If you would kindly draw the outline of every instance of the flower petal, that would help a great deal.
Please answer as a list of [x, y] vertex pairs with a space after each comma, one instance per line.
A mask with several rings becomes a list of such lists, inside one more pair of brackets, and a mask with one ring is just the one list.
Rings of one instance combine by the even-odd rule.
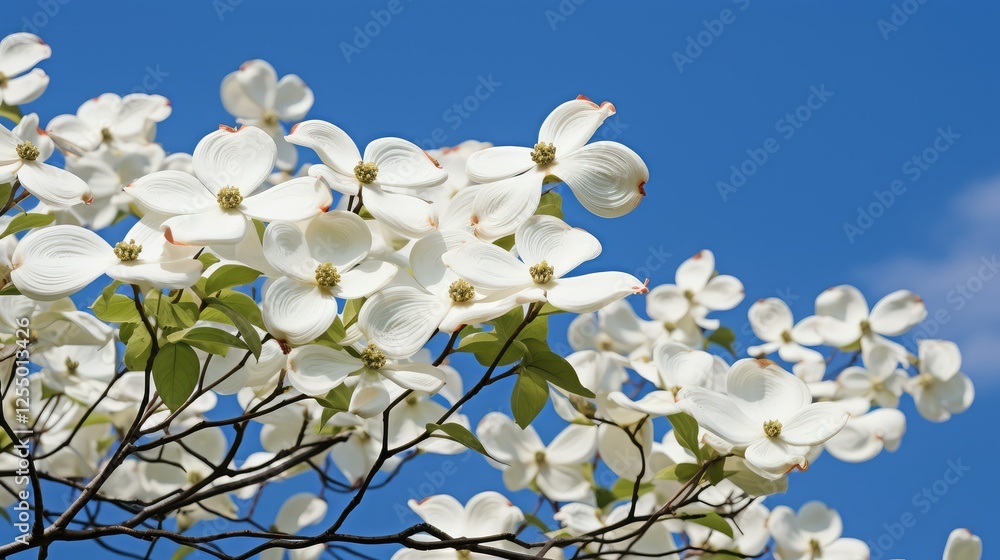
[[701, 426], [734, 445], [746, 445], [764, 436], [762, 426], [746, 415], [737, 407], [733, 406], [733, 401], [726, 395], [700, 387], [685, 387], [678, 395], [678, 405], [681, 409], [694, 417]]
[[81, 155], [97, 149], [102, 144], [102, 137], [99, 129], [93, 128], [82, 119], [74, 115], [59, 115], [49, 121], [46, 131], [61, 150], [77, 155]]
[[681, 289], [697, 293], [705, 288], [715, 271], [715, 257], [711, 250], [702, 250], [690, 258], [684, 261], [678, 268], [676, 272], [676, 283]]
[[584, 313], [596, 311], [615, 301], [634, 294], [646, 293], [647, 289], [642, 281], [627, 273], [606, 271], [569, 278], [561, 278], [552, 281], [546, 295], [548, 302], [562, 310], [574, 313]]
[[816, 446], [837, 434], [847, 422], [849, 415], [842, 407], [830, 402], [822, 402], [808, 405], [793, 417], [784, 422], [779, 438], [792, 445]]
[[388, 262], [376, 260], [369, 260], [341, 274], [340, 282], [331, 289], [334, 295], [343, 299], [354, 299], [369, 296], [386, 286], [398, 272], [397, 266]]
[[180, 215], [169, 218], [163, 224], [164, 235], [170, 243], [182, 245], [203, 246], [217, 244], [231, 245], [242, 241], [248, 226], [248, 219], [240, 212], [233, 210], [224, 210], [218, 207], [199, 213]]
[[142, 286], [151, 286], [159, 288], [174, 289], [188, 288], [198, 282], [203, 271], [202, 263], [196, 259], [187, 258], [178, 260], [161, 262], [152, 262], [134, 261], [130, 263], [121, 263], [111, 266], [107, 271], [108, 276], [127, 284], [136, 284]]
[[905, 332], [922, 321], [927, 315], [926, 306], [920, 297], [906, 290], [899, 290], [886, 296], [876, 303], [871, 312], [869, 320], [873, 331], [886, 336], [897, 336]]
[[345, 271], [364, 260], [371, 248], [373, 238], [364, 220], [355, 214], [345, 211], [333, 211], [322, 214], [311, 220], [305, 230], [305, 235], [311, 255], [320, 263], [329, 262], [340, 271]]
[[13, 106], [25, 104], [35, 100], [42, 95], [49, 83], [50, 79], [48, 75], [41, 69], [35, 69], [25, 74], [14, 78], [8, 79], [6, 83], [0, 90], [2, 90], [2, 98], [4, 103]]
[[471, 180], [477, 183], [487, 183], [502, 180], [527, 171], [536, 165], [530, 155], [533, 149], [524, 147], [501, 146], [499, 147], [492, 147], [472, 153], [469, 157], [466, 164], [466, 173]]
[[359, 381], [352, 395], [349, 406], [349, 411], [363, 418], [370, 418], [382, 413], [390, 405], [390, 396], [387, 388], [379, 375], [370, 369], [361, 374]]
[[776, 298], [765, 298], [755, 302], [748, 311], [748, 318], [752, 329], [757, 337], [766, 342], [773, 342], [780, 341], [784, 332], [791, 332], [794, 321], [791, 311], [788, 306], [783, 300]]
[[374, 342], [387, 356], [397, 359], [411, 358], [433, 336], [448, 309], [447, 305], [438, 297], [409, 286], [394, 286], [379, 291], [366, 301], [359, 312], [358, 327], [369, 341]]
[[558, 218], [546, 215], [540, 215], [529, 218], [515, 233], [515, 243], [519, 256], [526, 264], [533, 265], [545, 261], [554, 268], [553, 276], [559, 279], [582, 263], [597, 257], [601, 251], [601, 244], [593, 235], [579, 228], [573, 228]]
[[524, 520], [523, 513], [506, 498], [497, 492], [488, 491], [477, 494], [470, 499], [465, 507], [466, 525], [463, 536], [471, 537], [492, 535], [511, 532]]
[[298, 121], [302, 119], [312, 106], [314, 102], [314, 95], [312, 91], [298, 75], [288, 74], [278, 81], [276, 94], [273, 107], [282, 121]]
[[213, 194], [217, 194], [223, 187], [236, 187], [245, 198], [251, 195], [268, 177], [274, 168], [277, 156], [277, 148], [270, 136], [260, 128], [247, 126], [237, 130], [223, 128], [209, 134], [198, 143], [193, 154], [193, 162], [195, 174]]
[[729, 275], [719, 275], [712, 278], [702, 290], [696, 296], [696, 301], [708, 309], [721, 311], [732, 309], [744, 299], [744, 285], [736, 278]]
[[289, 355], [286, 370], [289, 383], [298, 390], [306, 395], [317, 396], [325, 395], [331, 390], [343, 383], [344, 379], [349, 375], [364, 368], [361, 361], [344, 351], [339, 351], [322, 345], [307, 345], [293, 350]]
[[585, 98], [579, 98], [561, 104], [547, 116], [540, 129], [538, 138], [538, 142], [553, 143], [557, 149], [557, 157], [563, 154], [568, 155], [577, 151], [585, 145], [605, 120], [616, 112], [614, 105], [606, 101], [599, 105]]
[[602, 141], [587, 145], [567, 156], [558, 158], [550, 172], [568, 185], [582, 205], [596, 215], [607, 218], [619, 217], [628, 213], [637, 207], [645, 196], [645, 186], [649, 178], [648, 169], [640, 157], [630, 149], [618, 143]]
[[275, 70], [267, 61], [257, 59], [248, 61], [241, 65], [239, 70], [228, 75], [224, 79], [221, 86], [221, 96], [223, 104], [228, 112], [236, 117], [249, 118], [262, 118], [266, 111], [274, 107], [277, 87], [277, 76]]
[[445, 384], [445, 373], [440, 369], [430, 364], [418, 362], [410, 363], [391, 364], [378, 369], [381, 375], [401, 387], [430, 394], [437, 393]]
[[943, 340], [921, 340], [918, 344], [918, 352], [921, 372], [928, 373], [941, 381], [948, 381], [960, 371], [962, 362], [960, 350], [955, 343]]
[[458, 249], [445, 253], [442, 257], [446, 266], [450, 268], [460, 277], [470, 282], [474, 286], [489, 289], [504, 289], [530, 286], [533, 282], [526, 265], [520, 261], [509, 252], [493, 244], [482, 242], [466, 243]]
[[850, 324], [858, 324], [862, 321], [868, 319], [869, 314], [867, 301], [858, 289], [849, 285], [840, 285], [826, 290], [817, 297], [815, 304], [816, 314], [829, 317]]
[[311, 341], [329, 329], [338, 312], [338, 304], [331, 294], [315, 285], [302, 283], [290, 278], [284, 277], [276, 280], [264, 289], [262, 304], [263, 318], [268, 331], [278, 339], [294, 344], [304, 344]]
[[263, 253], [270, 265], [283, 274], [305, 283], [315, 282], [315, 273], [317, 262], [311, 255], [302, 230], [294, 224], [287, 222], [273, 222], [266, 227], [263, 242]]
[[672, 284], [663, 284], [652, 289], [647, 298], [647, 313], [652, 319], [676, 324], [687, 315], [690, 309], [690, 302], [680, 287]]
[[124, 192], [132, 196], [142, 207], [152, 211], [168, 215], [199, 213], [218, 207], [216, 196], [193, 175], [177, 170], [165, 170], [152, 173], [141, 177], [125, 187]]
[[81, 227], [69, 225], [58, 225], [33, 231], [20, 240], [11, 258], [12, 267], [11, 280], [23, 295], [39, 301], [54, 301], [73, 294], [87, 286], [118, 261], [109, 245], [97, 234]]
[[377, 181], [381, 185], [398, 188], [425, 188], [443, 184], [449, 175], [431, 158], [421, 149], [413, 143], [399, 138], [388, 137], [374, 140], [367, 146], [363, 158], [364, 162], [374, 162], [378, 167]]
[[418, 197], [386, 191], [374, 185], [367, 185], [362, 188], [363, 201], [365, 207], [377, 221], [399, 235], [413, 239], [418, 239], [433, 232], [438, 229], [438, 215], [434, 205]]
[[319, 120], [308, 120], [293, 126], [289, 135], [284, 139], [293, 144], [303, 146], [315, 151], [324, 164], [332, 168], [337, 172], [347, 177], [354, 177], [354, 168], [362, 159], [361, 154], [354, 142], [344, 131], [332, 124]]
[[75, 175], [67, 171], [48, 164], [35, 161], [29, 161], [24, 163], [17, 173], [18, 177], [26, 190], [51, 207], [58, 209], [63, 209], [82, 203], [90, 203], [93, 199], [93, 195], [86, 183]]
[[544, 176], [542, 172], [533, 170], [514, 177], [483, 185], [476, 196], [473, 206], [471, 221], [475, 225], [474, 230], [476, 237], [490, 242], [515, 232], [518, 227], [534, 214], [540, 201]]
[[732, 400], [743, 413], [757, 424], [772, 420], [779, 420], [784, 424], [812, 402], [812, 398], [805, 383], [770, 360], [762, 359], [742, 359], [733, 364], [727, 376], [726, 389]]
[[311, 177], [299, 177], [274, 186], [244, 199], [239, 208], [249, 217], [268, 222], [279, 220], [294, 221], [304, 221], [323, 213], [332, 203], [332, 197], [329, 189], [318, 179]]
[[24, 32], [10, 34], [0, 41], [0, 73], [8, 77], [13, 77], [21, 74], [32, 68], [41, 61], [47, 59], [51, 56], [51, 47], [45, 43], [36, 35]]

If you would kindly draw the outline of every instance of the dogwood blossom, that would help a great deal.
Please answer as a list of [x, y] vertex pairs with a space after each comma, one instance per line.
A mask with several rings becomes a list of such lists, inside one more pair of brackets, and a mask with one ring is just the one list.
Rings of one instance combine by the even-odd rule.
[[718, 328], [720, 321], [706, 318], [709, 311], [721, 311], [731, 309], [740, 303], [744, 297], [744, 289], [742, 283], [731, 275], [716, 275], [714, 254], [708, 250], [703, 250], [683, 262], [678, 268], [675, 276], [676, 284], [665, 284], [658, 286], [650, 292], [647, 309], [651, 317], [666, 324], [665, 328], [669, 331], [679, 328], [683, 330], [683, 324], [691, 319], [700, 327], [712, 330]]
[[0, 40], [0, 103], [10, 106], [16, 106], [33, 101], [44, 92], [49, 82], [49, 76], [41, 69], [33, 67], [51, 56], [51, 48], [37, 36], [30, 33], [22, 32], [9, 35]]
[[63, 169], [44, 163], [53, 151], [52, 142], [43, 134], [29, 128], [32, 122], [38, 123], [36, 118], [28, 118], [23, 126], [18, 126], [12, 131], [0, 125], [0, 183], [12, 182], [16, 177], [26, 190], [50, 206], [57, 208], [65, 208], [82, 203], [90, 203], [93, 199], [92, 193], [83, 180]]
[[968, 376], [961, 372], [961, 354], [956, 345], [950, 341], [932, 340], [919, 340], [918, 344], [919, 364], [919, 374], [906, 381], [906, 390], [913, 396], [919, 412], [926, 419], [937, 422], [947, 421], [953, 414], [964, 412], [973, 402], [975, 395], [974, 387]]
[[[448, 495], [435, 495], [419, 501], [410, 499], [407, 504], [420, 518], [452, 537], [479, 537], [512, 532], [524, 518], [522, 511], [497, 492], [482, 492], [472, 497], [464, 506], [454, 498]], [[436, 551], [401, 550], [392, 555], [392, 560], [423, 560], [452, 558], [464, 560], [483, 560], [491, 557], [485, 554], [458, 551], [451, 549]], [[491, 543], [498, 548], [507, 548], [503, 542]]]
[[130, 143], [150, 144], [155, 136], [156, 124], [166, 119], [172, 111], [169, 101], [164, 96], [141, 93], [134, 93], [121, 97], [112, 93], [106, 93], [82, 103], [75, 115], [59, 115], [50, 121], [46, 130], [60, 149], [74, 155], [81, 155], [96, 150], [102, 146], [116, 150]]
[[821, 502], [813, 501], [803, 505], [797, 513], [785, 506], [774, 507], [768, 520], [768, 526], [775, 541], [776, 548], [775, 555], [781, 560], [807, 560], [817, 558], [829, 558], [833, 560], [866, 560], [869, 556], [869, 547], [861, 540], [841, 537], [843, 530], [841, 518], [838, 513]]

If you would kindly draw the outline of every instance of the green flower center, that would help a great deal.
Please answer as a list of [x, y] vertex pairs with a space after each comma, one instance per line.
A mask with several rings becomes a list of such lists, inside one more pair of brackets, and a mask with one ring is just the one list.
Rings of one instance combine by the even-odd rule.
[[332, 287], [339, 283], [341, 278], [336, 268], [328, 261], [317, 266], [315, 273], [315, 277], [318, 284], [323, 287]]
[[237, 207], [243, 202], [243, 197], [237, 187], [227, 186], [219, 190], [217, 197], [217, 201], [220, 207], [224, 209], [232, 209]]
[[356, 177], [362, 184], [370, 184], [374, 182], [378, 175], [378, 167], [375, 163], [359, 161], [357, 165], [355, 166], [354, 171]]
[[385, 354], [373, 343], [369, 343], [361, 353], [361, 361], [368, 369], [379, 369], [385, 366], [387, 360]]
[[279, 120], [277, 114], [272, 111], [267, 111], [264, 116], [262, 120], [265, 125], [270, 127], [274, 127], [278, 124]]
[[531, 159], [538, 165], [546, 165], [555, 160], [556, 148], [553, 144], [549, 143], [538, 142], [534, 146], [533, 150], [530, 154]]
[[463, 279], [458, 279], [449, 286], [449, 296], [454, 303], [462, 303], [467, 302], [473, 299], [475, 295], [475, 288], [470, 283]]
[[113, 140], [112, 134], [108, 128], [102, 128], [101, 130], [102, 142], [109, 143]]
[[546, 456], [545, 451], [541, 450], [537, 450], [534, 455], [535, 462], [540, 465], [546, 462]]
[[529, 273], [533, 280], [537, 284], [545, 284], [552, 280], [554, 272], [554, 267], [549, 264], [544, 260], [539, 263], [530, 267], [529, 269]]
[[116, 256], [123, 262], [129, 262], [137, 259], [142, 249], [142, 245], [137, 245], [134, 240], [117, 242], [113, 250]]
[[782, 342], [786, 343], [790, 343], [794, 341], [791, 334], [790, 331], [786, 330], [781, 333]]
[[31, 141], [26, 141], [16, 146], [16, 152], [19, 158], [26, 161], [34, 161], [40, 156], [40, 151]]
[[863, 335], [866, 336], [870, 335], [872, 332], [870, 323], [867, 319], [860, 322], [860, 329]]
[[66, 357], [65, 364], [67, 369], [69, 373], [75, 373], [79, 366], [79, 362], [77, 362], [68, 357]]
[[782, 425], [780, 421], [776, 420], [769, 420], [764, 422], [763, 427], [765, 435], [769, 437], [776, 437], [780, 435], [782, 430]]

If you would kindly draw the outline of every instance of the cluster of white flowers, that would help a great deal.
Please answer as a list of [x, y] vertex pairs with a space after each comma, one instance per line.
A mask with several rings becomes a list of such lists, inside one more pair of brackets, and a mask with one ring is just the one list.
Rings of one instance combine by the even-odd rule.
[[[758, 556], [770, 547], [779, 559], [868, 558], [864, 542], [842, 537], [841, 517], [821, 503], [767, 509], [761, 499], [787, 489], [791, 471], [806, 469], [825, 450], [842, 461], [861, 462], [899, 446], [907, 420], [897, 409], [902, 392], [912, 395], [922, 416], [941, 422], [969, 407], [974, 392], [953, 342], [921, 340], [915, 356], [894, 340], [926, 317], [921, 298], [900, 290], [869, 309], [858, 289], [833, 287], [816, 298], [816, 314], [795, 324], [786, 303], [768, 298], [749, 307], [750, 327], [763, 342], [731, 366], [709, 346], [731, 347], [734, 334], [709, 314], [733, 309], [744, 300], [744, 285], [734, 276], [717, 274], [714, 255], [706, 249], [679, 266], [675, 284], [654, 287], [626, 272], [573, 273], [603, 250], [597, 237], [564, 221], [557, 187], [563, 183], [587, 211], [612, 219], [634, 210], [646, 194], [647, 168], [636, 152], [616, 142], [589, 140], [616, 107], [582, 97], [560, 104], [544, 119], [533, 147], [494, 147], [477, 141], [428, 152], [399, 137], [374, 139], [363, 151], [335, 124], [306, 118], [314, 94], [297, 75], [280, 78], [268, 62], [252, 60], [222, 80], [221, 101], [241, 127], [222, 126], [203, 137], [191, 154], [165, 152], [155, 140], [156, 128], [172, 111], [164, 96], [103, 94], [39, 129], [39, 117], [16, 108], [42, 94], [49, 77], [33, 67], [52, 53], [38, 37], [21, 32], [0, 41], [0, 98], [17, 126], [0, 128], [0, 182], [6, 185], [0, 241], [0, 337], [8, 347], [0, 359], [17, 357], [24, 318], [30, 318], [31, 470], [75, 490], [65, 511], [41, 537], [0, 548], [0, 555], [50, 543], [95, 499], [113, 505], [126, 515], [123, 523], [81, 522], [96, 538], [144, 530], [155, 519], [172, 518], [179, 532], [213, 517], [249, 521], [264, 486], [295, 476], [317, 475], [324, 490], [356, 495], [348, 506], [330, 507], [324, 492], [297, 494], [286, 500], [253, 552], [278, 560], [289, 547], [297, 560], [319, 558], [380, 472], [394, 473], [419, 454], [483, 453], [511, 492], [529, 488], [549, 504], [558, 527], [545, 529], [542, 542], [519, 539], [529, 517], [496, 491], [477, 494], [464, 505], [447, 494], [409, 503], [425, 522], [416, 541], [405, 535], [380, 541], [407, 545], [395, 559], [519, 557], [559, 558], [574, 547], [600, 559]], [[510, 415], [491, 411], [474, 425], [461, 408], [487, 387], [513, 377]], [[548, 315], [577, 312], [568, 332], [574, 352], [563, 358], [546, 343]], [[549, 403], [567, 426], [546, 445], [530, 424]], [[948, 541], [947, 560], [978, 560], [979, 538], [956, 531]], [[78, 310], [69, 298], [105, 275], [112, 279], [88, 311]], [[311, 540], [296, 536], [330, 510], [342, 511], [331, 527]], [[96, 231], [133, 215], [139, 218], [123, 238], [107, 241]], [[6, 432], [1, 475], [17, 470], [16, 434]], [[449, 357], [464, 352], [487, 368], [485, 375], [458, 370]], [[21, 393], [6, 391], [3, 417], [12, 425]], [[837, 371], [817, 347], [828, 346], [851, 361]], [[646, 293], [647, 321], [624, 298]], [[240, 451], [250, 425], [260, 437], [254, 453]], [[296, 169], [300, 146], [323, 162]], [[0, 506], [16, 502], [17, 488], [2, 484]], [[217, 404], [228, 398], [241, 412], [230, 420]], [[65, 170], [45, 163], [57, 148], [65, 155]], [[775, 353], [794, 373], [766, 358]]]

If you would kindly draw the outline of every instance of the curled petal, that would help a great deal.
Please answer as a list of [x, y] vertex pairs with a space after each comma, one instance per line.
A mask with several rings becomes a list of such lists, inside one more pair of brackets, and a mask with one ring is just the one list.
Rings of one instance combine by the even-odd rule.
[[73, 294], [85, 287], [101, 275], [118, 261], [111, 248], [98, 234], [86, 229], [69, 225], [59, 225], [33, 231], [24, 237], [18, 244], [11, 258], [13, 269], [11, 273], [12, 281], [23, 295], [39, 301], [54, 301]]
[[411, 142], [398, 138], [389, 137], [378, 139], [370, 143], [365, 151], [363, 161], [375, 163], [378, 167], [378, 183], [385, 186], [400, 188], [424, 188], [439, 185], [447, 180], [448, 174], [420, 148]]
[[259, 127], [243, 127], [238, 130], [228, 129], [220, 129], [204, 137], [195, 148], [193, 159], [195, 174], [215, 195], [224, 187], [236, 187], [245, 198], [251, 195], [267, 178], [274, 168], [277, 156], [277, 148], [270, 136]]
[[638, 206], [645, 195], [645, 186], [649, 178], [648, 169], [640, 157], [630, 149], [618, 143], [600, 141], [586, 146], [564, 158], [558, 158], [552, 172], [568, 185], [582, 205], [596, 215], [607, 218], [618, 217], [628, 213]]

